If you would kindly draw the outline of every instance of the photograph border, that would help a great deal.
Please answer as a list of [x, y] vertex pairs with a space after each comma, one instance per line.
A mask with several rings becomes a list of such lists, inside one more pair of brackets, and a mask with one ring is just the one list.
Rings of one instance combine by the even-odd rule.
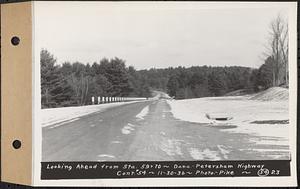
[[[214, 177], [196, 178], [146, 178], [114, 179], [80, 180], [76, 179], [68, 180], [49, 180], [45, 181], [40, 179], [41, 171], [40, 173], [41, 167], [40, 163], [41, 161], [41, 128], [40, 111], [41, 107], [40, 102], [41, 97], [40, 88], [40, 76], [40, 64], [39, 66], [40, 59], [39, 54], [40, 48], [34, 44], [36, 39], [34, 27], [37, 19], [34, 17], [35, 3], [41, 3], [39, 2], [32, 2], [33, 28], [33, 55], [34, 59], [33, 64], [33, 96], [32, 100], [33, 104], [33, 116], [32, 120], [34, 121], [33, 132], [33, 158], [33, 185], [38, 186], [119, 186], [250, 186], [297, 186], [296, 151], [296, 139], [295, 134], [297, 130], [297, 127], [290, 127], [291, 167], [291, 176], [287, 177], [258, 177], [252, 178], [246, 177], [218, 178]], [[297, 126], [297, 106], [296, 108], [297, 100], [297, 44], [296, 37], [297, 26], [295, 25], [297, 12], [297, 3], [293, 2], [294, 3], [288, 2], [292, 5], [289, 14], [289, 40], [289, 71], [290, 75], [289, 86], [289, 106], [290, 126]], [[127, 3], [125, 2], [114, 2], [117, 3]]]

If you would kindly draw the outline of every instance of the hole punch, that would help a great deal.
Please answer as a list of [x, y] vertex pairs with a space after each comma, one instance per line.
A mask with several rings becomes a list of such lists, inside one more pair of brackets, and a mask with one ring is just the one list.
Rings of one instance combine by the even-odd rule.
[[12, 144], [15, 149], [19, 149], [21, 146], [21, 141], [19, 140], [14, 140]]
[[20, 38], [16, 36], [14, 36], [13, 38], [12, 36], [11, 43], [15, 46], [19, 45], [20, 41]]

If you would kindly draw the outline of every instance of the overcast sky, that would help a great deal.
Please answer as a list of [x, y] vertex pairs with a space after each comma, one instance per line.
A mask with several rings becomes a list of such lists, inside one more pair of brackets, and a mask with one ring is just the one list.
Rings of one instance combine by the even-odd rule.
[[270, 21], [279, 14], [286, 16], [291, 4], [285, 3], [266, 3], [262, 4], [252, 3], [239, 3], [231, 4], [188, 2], [190, 3], [128, 3], [122, 2], [118, 3], [84, 2], [35, 2], [35, 42], [38, 47], [48, 49], [57, 59], [58, 63], [79, 61], [83, 63], [92, 63], [105, 57], [109, 58], [118, 57], [126, 60], [126, 65], [131, 65], [138, 69], [145, 69], [154, 67], [161, 68], [180, 66], [186, 67], [200, 65], [223, 66], [240, 65], [238, 66], [257, 67], [264, 63], [260, 57], [265, 49], [264, 45], [267, 40]]

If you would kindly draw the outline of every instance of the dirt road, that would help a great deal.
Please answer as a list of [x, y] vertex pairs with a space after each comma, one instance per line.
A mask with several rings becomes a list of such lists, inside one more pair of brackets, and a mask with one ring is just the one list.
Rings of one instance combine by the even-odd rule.
[[170, 111], [170, 107], [164, 98], [159, 100], [147, 101], [124, 105], [117, 107], [111, 108], [103, 112], [95, 113], [81, 117], [70, 123], [53, 125], [43, 128], [43, 148], [42, 161], [111, 161], [164, 160], [168, 161], [181, 160], [240, 160], [289, 159], [289, 155], [288, 146], [280, 145], [258, 144], [252, 141], [260, 141], [259, 137], [251, 134], [229, 133], [223, 131], [231, 127], [214, 127], [210, 125], [193, 123], [175, 119]]

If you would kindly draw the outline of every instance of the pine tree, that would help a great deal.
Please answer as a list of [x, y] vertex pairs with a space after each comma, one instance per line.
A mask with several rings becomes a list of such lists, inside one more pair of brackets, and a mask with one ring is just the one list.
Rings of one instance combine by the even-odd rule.
[[129, 80], [129, 76], [126, 69], [125, 65], [125, 61], [122, 60], [118, 58], [113, 58], [115, 59], [111, 59], [108, 63], [107, 61], [102, 61], [100, 65], [100, 68], [103, 73], [104, 71], [104, 76], [106, 77], [108, 81], [111, 85], [108, 91], [112, 96], [128, 96], [132, 90], [132, 88], [130, 88]]
[[220, 96], [226, 93], [227, 91], [227, 87], [224, 79], [223, 74], [219, 73], [218, 73], [215, 71], [213, 71], [208, 77], [208, 82], [209, 86], [208, 87], [211, 92], [213, 96]]
[[167, 86], [168, 94], [171, 96], [175, 96], [176, 98], [176, 94], [179, 88], [179, 83], [176, 75], [172, 75], [174, 76], [171, 76], [167, 84]]

